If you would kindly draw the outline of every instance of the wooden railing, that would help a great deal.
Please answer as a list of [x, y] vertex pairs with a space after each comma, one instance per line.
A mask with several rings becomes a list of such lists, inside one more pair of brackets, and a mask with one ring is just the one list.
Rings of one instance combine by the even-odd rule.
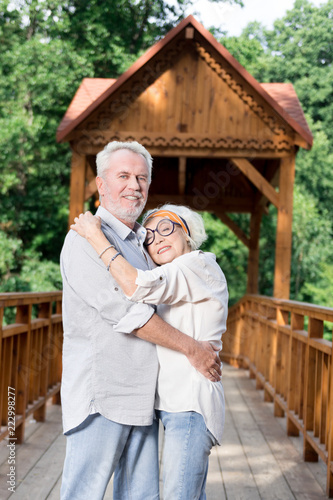
[[[324, 327], [332, 329], [333, 319], [333, 309], [296, 302], [253, 295], [247, 295], [229, 310], [228, 328], [223, 337], [222, 358], [232, 364], [249, 368], [250, 376], [256, 379], [257, 389], [263, 389], [265, 401], [274, 401], [274, 416], [286, 416], [288, 435], [303, 434], [305, 461], [317, 461], [319, 456], [327, 464], [327, 495], [333, 498], [333, 385], [331, 381], [333, 375], [332, 342], [323, 338]], [[61, 307], [62, 292], [24, 293], [0, 294], [0, 398], [0, 414], [1, 418], [0, 439], [15, 436], [16, 443], [23, 442], [25, 421], [30, 414], [39, 422], [45, 419], [46, 403], [52, 396], [54, 403], [60, 403], [61, 353], [63, 333]], [[3, 326], [5, 317], [8, 324]]]
[[0, 415], [1, 419], [0, 440], [8, 436], [18, 443], [23, 442], [25, 422], [28, 416], [32, 414], [37, 421], [43, 421], [45, 417], [47, 399], [53, 397], [53, 403], [60, 403], [61, 358], [62, 344], [62, 321], [61, 306], [62, 292], [52, 292], [48, 293], [24, 293], [0, 294]]
[[223, 358], [230, 363], [249, 368], [250, 376], [256, 379], [256, 387], [264, 390], [264, 400], [274, 402], [274, 416], [286, 416], [288, 436], [303, 434], [303, 453], [305, 461], [317, 461], [319, 456], [327, 464], [327, 495], [333, 497], [333, 378], [332, 342], [323, 338], [324, 327], [332, 332], [333, 309], [293, 301], [276, 299], [248, 294], [229, 310], [228, 327], [223, 339]]

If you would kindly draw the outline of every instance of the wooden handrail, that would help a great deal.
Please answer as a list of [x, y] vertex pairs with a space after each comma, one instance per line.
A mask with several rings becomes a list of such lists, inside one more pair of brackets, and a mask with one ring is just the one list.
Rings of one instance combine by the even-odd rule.
[[[32, 414], [37, 421], [43, 421], [45, 417], [47, 400], [53, 396], [53, 403], [60, 403], [61, 358], [63, 333], [61, 308], [62, 292], [49, 292], [45, 293], [0, 293], [0, 440], [8, 437], [18, 443], [23, 442], [25, 422], [28, 416]], [[15, 320], [6, 320], [10, 324], [3, 325], [9, 313], [10, 317], [15, 316]], [[14, 313], [10, 314], [10, 309], [14, 309]]]
[[251, 377], [256, 379], [256, 388], [264, 390], [264, 400], [274, 402], [274, 416], [287, 416], [287, 435], [303, 434], [303, 455], [305, 461], [317, 461], [319, 456], [327, 464], [327, 495], [333, 498], [333, 375], [332, 342], [323, 338], [324, 322], [333, 323], [333, 309], [295, 301], [279, 299], [255, 295], [246, 295], [239, 302], [229, 309], [227, 332], [223, 335], [223, 349], [221, 357], [232, 364], [248, 368]]
[[[332, 342], [323, 338], [324, 322], [333, 323], [333, 309], [299, 302], [247, 294], [235, 305], [229, 309], [228, 328], [223, 337], [222, 358], [232, 364], [249, 368], [250, 376], [256, 379], [256, 388], [264, 390], [264, 400], [274, 402], [274, 416], [287, 416], [287, 435], [303, 434], [304, 460], [315, 461], [320, 456], [327, 466], [327, 495], [333, 498], [333, 375]], [[31, 413], [37, 421], [44, 421], [47, 401], [52, 396], [54, 403], [60, 403], [61, 354], [63, 333], [61, 308], [62, 292], [43, 293], [20, 293], [0, 294], [0, 441], [8, 436], [13, 437], [12, 410], [15, 414], [15, 443], [23, 442], [25, 421]], [[15, 319], [4, 326], [4, 321], [10, 308], [15, 308]]]

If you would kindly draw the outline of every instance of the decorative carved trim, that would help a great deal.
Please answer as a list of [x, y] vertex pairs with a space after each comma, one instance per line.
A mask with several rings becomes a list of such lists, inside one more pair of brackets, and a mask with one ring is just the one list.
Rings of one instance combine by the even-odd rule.
[[236, 81], [231, 73], [225, 70], [219, 62], [204, 48], [198, 43], [196, 43], [196, 48], [199, 55], [209, 66], [214, 71], [220, 76], [231, 89], [231, 90], [237, 94], [240, 98], [255, 114], [259, 116], [275, 135], [287, 134], [287, 130], [279, 124], [278, 120], [273, 116], [266, 113], [262, 106], [258, 104], [252, 95], [248, 94], [240, 83]]
[[105, 131], [105, 133], [96, 135], [84, 134], [76, 143], [76, 151], [83, 151], [86, 147], [91, 146], [103, 148], [108, 142], [115, 141], [137, 141], [146, 147], [179, 148], [186, 150], [186, 148], [209, 149], [247, 150], [260, 151], [272, 151], [276, 152], [287, 151], [292, 151], [293, 147], [293, 143], [285, 138], [278, 142], [267, 139], [261, 141], [253, 138], [246, 139], [242, 139], [231, 137], [203, 137], [197, 138], [189, 136], [169, 136], [169, 137], [145, 135], [140, 135], [140, 132], [136, 133], [114, 133]]

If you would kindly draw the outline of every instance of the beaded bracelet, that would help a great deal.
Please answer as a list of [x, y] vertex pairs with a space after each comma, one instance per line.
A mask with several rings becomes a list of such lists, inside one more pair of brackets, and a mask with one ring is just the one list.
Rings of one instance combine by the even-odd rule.
[[122, 254], [119, 252], [117, 252], [110, 260], [108, 265], [107, 267], [107, 271], [109, 272], [111, 264], [116, 258], [117, 257]]
[[109, 249], [111, 248], [115, 248], [114, 245], [110, 244], [112, 245], [107, 246], [98, 256], [98, 258], [101, 258], [104, 253]]

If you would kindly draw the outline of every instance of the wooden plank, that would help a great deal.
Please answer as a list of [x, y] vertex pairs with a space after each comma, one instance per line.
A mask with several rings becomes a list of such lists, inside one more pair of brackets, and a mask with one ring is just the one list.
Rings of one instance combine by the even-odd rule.
[[[60, 498], [60, 493], [62, 480], [62, 476], [61, 474], [58, 480], [53, 487], [52, 491], [50, 493], [47, 498], [47, 500], [59, 500]], [[105, 496], [105, 500], [109, 500], [107, 496]]]
[[[28, 499], [35, 498], [39, 500], [43, 500], [47, 498], [39, 495], [33, 496], [22, 496], [18, 495], [19, 486], [24, 483], [26, 478], [33, 473], [34, 468], [39, 461], [43, 459], [45, 453], [58, 437], [65, 439], [62, 435], [61, 410], [59, 406], [52, 405], [48, 408], [47, 419], [42, 425], [33, 421], [27, 424], [27, 438], [24, 444], [16, 446], [16, 492], [12, 496], [13, 498]], [[8, 472], [8, 465], [7, 460], [8, 456], [7, 441], [0, 442], [0, 477], [5, 476]], [[0, 480], [0, 496], [1, 500], [5, 500], [10, 497], [10, 492], [8, 492], [6, 482]], [[62, 468], [64, 454], [56, 458]], [[45, 477], [38, 483], [48, 482], [44, 480], [47, 476], [45, 473]], [[39, 484], [39, 487], [43, 487], [43, 484]]]
[[63, 459], [65, 453], [66, 439], [63, 435], [59, 435], [55, 441], [51, 445], [42, 457], [28, 474], [22, 483], [17, 487], [16, 492], [17, 497], [21, 500], [42, 499], [46, 499], [61, 476]]
[[206, 493], [207, 499], [212, 500], [226, 500], [227, 498], [226, 493], [223, 482], [222, 475], [222, 470], [219, 456], [218, 451], [219, 447], [217, 446], [212, 448], [211, 454], [209, 460], [209, 467], [207, 477], [206, 489]]
[[[285, 419], [274, 419], [272, 412], [273, 405], [262, 401], [262, 391], [255, 391], [254, 381], [249, 379], [247, 371], [235, 369], [225, 364], [223, 371], [223, 381], [227, 404], [225, 429], [222, 446], [213, 448], [210, 460], [207, 487], [207, 499], [212, 500], [236, 499], [251, 500], [290, 500], [321, 500], [326, 498], [323, 488], [325, 483], [325, 467], [322, 463], [308, 464], [303, 462], [301, 438], [288, 438], [285, 432]], [[28, 438], [25, 444], [17, 447], [18, 467], [19, 476], [16, 495], [19, 499], [58, 500], [61, 482], [61, 472], [65, 451], [64, 445], [65, 439], [61, 434], [61, 409], [57, 406], [49, 406], [46, 420], [44, 424], [36, 423], [27, 425]], [[7, 500], [4, 482], [0, 482], [0, 498]], [[112, 483], [110, 483], [104, 500], [112, 500]], [[0, 465], [0, 473], [6, 473], [7, 462]], [[4, 441], [0, 446], [0, 464], [1, 452], [5, 445]], [[29, 429], [34, 427], [34, 433]]]
[[216, 448], [216, 450], [222, 470], [222, 476], [226, 498], [245, 500], [259, 500], [260, 496], [247, 459], [244, 453], [243, 447], [233, 420], [232, 415], [234, 410], [230, 408], [227, 403], [226, 408], [226, 425], [222, 445], [221, 447]]
[[266, 198], [278, 208], [279, 206], [279, 193], [277, 193], [273, 187], [260, 173], [247, 159], [243, 158], [238, 158], [234, 157], [230, 159], [257, 188]]
[[[272, 404], [263, 402], [258, 391], [253, 391], [253, 381], [244, 378], [244, 372], [237, 370], [234, 376], [237, 377], [239, 392], [246, 402], [248, 407], [248, 411], [252, 416], [264, 436], [269, 447], [269, 451], [273, 456], [281, 472], [282, 477], [290, 489], [291, 497], [275, 496], [276, 499], [289, 498], [300, 500], [306, 499], [310, 500], [315, 499], [317, 500], [326, 498], [324, 491], [309, 467], [303, 461], [302, 456], [293, 445], [292, 442], [278, 422], [280, 419], [276, 418], [272, 418]], [[262, 497], [266, 499], [270, 497]]]

